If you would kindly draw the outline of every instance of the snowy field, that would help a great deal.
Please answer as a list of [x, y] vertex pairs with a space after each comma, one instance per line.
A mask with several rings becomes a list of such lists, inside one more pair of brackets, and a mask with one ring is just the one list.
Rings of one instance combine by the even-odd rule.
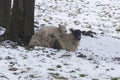
[[[7, 41], [0, 43], [0, 80], [120, 80], [120, 0], [36, 0], [35, 13], [35, 32], [39, 30], [42, 26], [57, 26], [60, 24], [66, 25], [67, 31], [69, 34], [69, 28], [79, 29], [83, 31], [91, 31], [96, 32], [96, 36], [95, 34], [94, 37], [86, 36], [82, 35], [82, 40], [81, 38], [80, 44], [78, 48], [79, 49], [74, 52], [70, 52], [65, 50], [59, 50], [48, 48], [40, 47], [30, 48], [26, 48], [19, 46], [17, 46], [11, 45], [15, 43], [12, 43], [8, 41]], [[0, 31], [1, 35], [5, 30], [4, 29], [0, 27]]]

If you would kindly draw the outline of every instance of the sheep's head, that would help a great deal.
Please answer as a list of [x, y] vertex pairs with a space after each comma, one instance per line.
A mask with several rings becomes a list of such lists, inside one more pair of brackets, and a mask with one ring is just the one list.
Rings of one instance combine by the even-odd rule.
[[78, 28], [77, 30], [70, 29], [70, 30], [73, 34], [76, 40], [81, 40], [81, 32]]
[[67, 31], [66, 32], [66, 27], [63, 25], [59, 25], [59, 28], [58, 28], [61, 33], [66, 33]]

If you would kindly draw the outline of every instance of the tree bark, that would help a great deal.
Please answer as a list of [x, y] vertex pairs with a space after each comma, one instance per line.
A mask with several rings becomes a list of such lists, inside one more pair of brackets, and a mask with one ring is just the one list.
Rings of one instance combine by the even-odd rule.
[[0, 0], [0, 26], [5, 27], [5, 28], [9, 26], [10, 19], [11, 7], [11, 0]]
[[31, 0], [27, 1], [29, 0], [24, 0], [24, 5], [23, 3], [24, 11], [24, 23], [23, 32], [24, 30], [23, 35], [23, 42], [27, 43], [28, 45], [28, 41], [29, 42], [31, 38], [34, 33], [34, 6], [35, 0]]
[[30, 40], [32, 35], [33, 35], [34, 31], [34, 6], [35, 0], [14, 0], [12, 14], [11, 24], [7, 29], [5, 33], [4, 39], [8, 39], [19, 43], [22, 44], [22, 42], [25, 46], [26, 45], [28, 44]]
[[3, 6], [4, 0], [0, 0], [0, 26], [3, 26], [3, 11], [4, 7]]

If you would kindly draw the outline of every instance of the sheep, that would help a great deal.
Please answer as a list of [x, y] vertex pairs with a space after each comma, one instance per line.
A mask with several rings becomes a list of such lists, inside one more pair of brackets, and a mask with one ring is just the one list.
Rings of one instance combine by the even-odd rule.
[[65, 49], [71, 51], [75, 51], [77, 48], [81, 39], [81, 31], [77, 29], [77, 30], [70, 29], [71, 33], [67, 34], [66, 31], [66, 30], [65, 26], [61, 26], [57, 27], [42, 27], [39, 31], [39, 32], [33, 35], [30, 41], [29, 46], [39, 46], [51, 48], [60, 49]]
[[48, 47], [52, 47], [54, 44], [55, 39], [57, 39], [60, 34], [65, 34], [66, 32], [66, 27], [61, 25], [58, 26], [60, 27], [43, 27], [38, 31], [40, 32], [38, 32], [32, 36], [31, 40], [30, 41], [28, 46], [32, 47], [33, 46], [37, 46]]
[[45, 37], [52, 36], [50, 35], [55, 36], [60, 36], [58, 35], [66, 33], [66, 27], [62, 25], [59, 25], [59, 27], [42, 27], [39, 31], [38, 33], [42, 34], [40, 33], [44, 34]]
[[70, 31], [73, 33], [66, 34], [62, 34], [58, 36], [61, 38], [57, 39], [56, 40], [54, 44], [53, 48], [61, 49], [65, 49], [69, 51], [75, 51], [77, 48], [81, 39], [81, 31], [77, 29], [77, 30], [70, 29]]

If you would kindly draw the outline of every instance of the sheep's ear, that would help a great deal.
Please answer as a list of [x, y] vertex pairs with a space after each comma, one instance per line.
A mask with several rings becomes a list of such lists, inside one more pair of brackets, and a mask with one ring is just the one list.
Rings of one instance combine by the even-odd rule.
[[70, 30], [73, 34], [74, 30], [71, 28], [70, 29]]
[[65, 28], [67, 26], [60, 24], [59, 23], [58, 27], [64, 27]]
[[60, 27], [64, 25], [59, 24], [58, 26]]

